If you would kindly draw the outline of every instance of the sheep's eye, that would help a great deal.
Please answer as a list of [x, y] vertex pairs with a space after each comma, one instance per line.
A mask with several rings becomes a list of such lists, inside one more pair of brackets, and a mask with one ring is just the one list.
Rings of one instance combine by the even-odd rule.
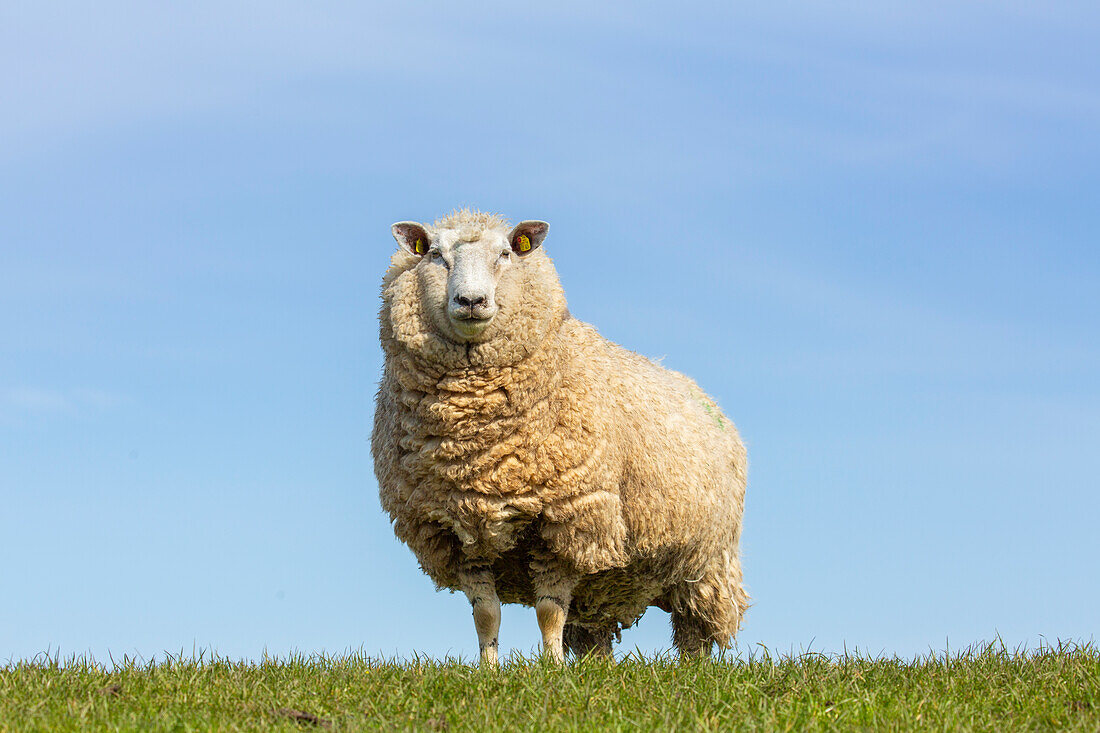
[[510, 250], [506, 250], [500, 253], [500, 259], [506, 260], [510, 258], [510, 254], [511, 254]]
[[438, 260], [442, 258], [441, 252], [438, 250], [432, 250], [430, 253], [431, 258], [434, 260]]

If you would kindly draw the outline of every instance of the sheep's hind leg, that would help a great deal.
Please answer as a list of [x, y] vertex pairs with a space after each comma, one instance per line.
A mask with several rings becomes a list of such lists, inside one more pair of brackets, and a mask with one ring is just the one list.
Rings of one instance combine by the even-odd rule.
[[553, 568], [537, 563], [532, 565], [535, 572], [536, 614], [543, 640], [543, 654], [559, 663], [564, 662], [563, 633], [576, 579], [568, 574], [557, 571]]
[[501, 605], [495, 589], [495, 584], [491, 572], [487, 569], [465, 571], [460, 578], [462, 587], [472, 607], [473, 617], [479, 641], [480, 661], [483, 666], [492, 667], [498, 666], [498, 638], [501, 615]]
[[563, 643], [567, 650], [577, 659], [590, 655], [607, 658], [611, 656], [612, 648], [612, 631], [605, 629], [591, 630], [573, 623], [566, 622], [563, 631]]

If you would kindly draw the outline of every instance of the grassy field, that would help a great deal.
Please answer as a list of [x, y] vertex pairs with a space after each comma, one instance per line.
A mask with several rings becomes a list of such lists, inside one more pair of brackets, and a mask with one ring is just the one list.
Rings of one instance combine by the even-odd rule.
[[763, 650], [748, 657], [681, 663], [673, 659], [586, 660], [560, 668], [536, 660], [514, 659], [492, 673], [455, 661], [412, 660], [399, 663], [362, 656], [293, 658], [255, 663], [215, 659], [171, 658], [141, 665], [127, 660], [107, 668], [81, 659], [61, 660], [46, 658], [0, 666], [0, 729], [5, 730], [380, 730], [589, 730], [692, 729], [696, 730], [935, 729], [997, 730], [1053, 728], [1100, 731], [1100, 653], [1094, 645], [1064, 645], [1017, 653], [996, 645], [913, 660], [808, 654], [778, 657]]

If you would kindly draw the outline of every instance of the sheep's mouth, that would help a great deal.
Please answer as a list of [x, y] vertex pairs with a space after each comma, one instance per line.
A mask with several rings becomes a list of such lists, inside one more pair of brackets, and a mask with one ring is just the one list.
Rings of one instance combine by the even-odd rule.
[[486, 324], [496, 316], [498, 308], [492, 307], [479, 306], [477, 307], [456, 307], [448, 310], [447, 314], [451, 321], [458, 325], [468, 326], [473, 327]]
[[449, 313], [449, 319], [452, 324], [452, 328], [459, 337], [464, 340], [477, 338], [486, 331], [495, 314], [479, 314], [475, 312], [469, 311], [465, 312]]

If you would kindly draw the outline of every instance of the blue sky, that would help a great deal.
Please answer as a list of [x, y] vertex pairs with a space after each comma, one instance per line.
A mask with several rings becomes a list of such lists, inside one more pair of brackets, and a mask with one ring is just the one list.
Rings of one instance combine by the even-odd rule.
[[[0, 660], [46, 651], [145, 656], [204, 647], [235, 658], [313, 650], [476, 655], [476, 641], [464, 598], [434, 591], [380, 513], [368, 444], [380, 359], [376, 319], [380, 278], [394, 245], [388, 225], [469, 205], [552, 223], [546, 248], [556, 261], [573, 312], [615, 341], [695, 377], [738, 424], [751, 452], [743, 553], [753, 602], [738, 646], [914, 654], [1001, 636], [1010, 644], [1094, 637], [1097, 631], [1100, 492], [1100, 14], [1090, 4], [776, 3], [755, 11], [701, 3], [557, 3], [549, 6], [406, 4], [5, 4], [0, 22]], [[501, 646], [530, 652], [538, 639], [532, 611], [506, 609]], [[667, 649], [667, 616], [653, 608], [621, 648]]]

